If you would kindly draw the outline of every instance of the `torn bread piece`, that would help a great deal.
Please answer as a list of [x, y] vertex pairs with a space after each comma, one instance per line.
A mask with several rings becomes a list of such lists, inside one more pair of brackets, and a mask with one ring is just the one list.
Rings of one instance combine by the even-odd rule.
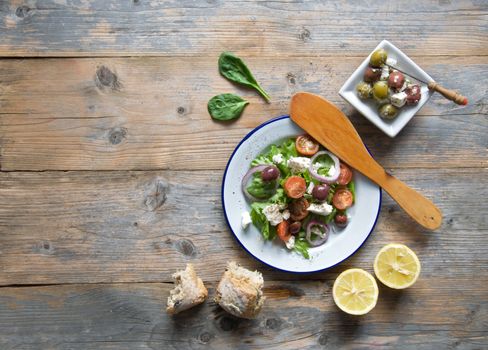
[[227, 268], [220, 281], [217, 287], [215, 301], [226, 311], [235, 316], [248, 319], [256, 317], [263, 305], [265, 298], [263, 295], [262, 288], [264, 283], [263, 278], [261, 273], [257, 271], [251, 271], [241, 267], [236, 262], [229, 262]]
[[171, 290], [167, 302], [167, 307], [166, 311], [170, 314], [176, 314], [204, 302], [208, 295], [208, 292], [201, 279], [197, 276], [192, 264], [186, 264], [186, 270], [178, 271], [172, 275], [175, 281], [175, 288]]

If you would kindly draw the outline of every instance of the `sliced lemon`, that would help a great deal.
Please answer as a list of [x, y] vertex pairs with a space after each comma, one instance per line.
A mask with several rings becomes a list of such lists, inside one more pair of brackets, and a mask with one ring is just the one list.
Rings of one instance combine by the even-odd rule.
[[414, 252], [406, 246], [402, 244], [388, 244], [379, 251], [374, 262], [374, 271], [376, 276], [382, 283], [391, 288], [398, 289], [403, 289], [409, 287], [415, 283], [420, 273], [421, 267], [420, 261]]
[[376, 281], [371, 274], [361, 269], [348, 269], [340, 274], [336, 279], [334, 283], [332, 292], [334, 301], [339, 308], [348, 314], [357, 315], [362, 315], [367, 313], [373, 309], [377, 303], [379, 291]]

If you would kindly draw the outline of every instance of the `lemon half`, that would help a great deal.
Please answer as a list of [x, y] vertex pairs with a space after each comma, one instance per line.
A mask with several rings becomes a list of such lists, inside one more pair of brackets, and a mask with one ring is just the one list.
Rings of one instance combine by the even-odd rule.
[[332, 292], [334, 301], [339, 308], [348, 314], [357, 315], [362, 315], [367, 313], [373, 309], [377, 303], [379, 291], [376, 281], [371, 274], [361, 269], [348, 269], [340, 274], [336, 279], [334, 283]]
[[402, 244], [388, 244], [379, 251], [374, 262], [374, 271], [377, 278], [385, 285], [391, 288], [398, 289], [403, 289], [409, 287], [415, 283], [420, 273], [421, 267], [419, 259], [411, 249]]

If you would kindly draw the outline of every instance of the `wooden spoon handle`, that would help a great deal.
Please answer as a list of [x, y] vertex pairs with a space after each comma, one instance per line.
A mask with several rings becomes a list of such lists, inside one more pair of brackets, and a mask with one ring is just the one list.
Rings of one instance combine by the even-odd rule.
[[373, 180], [379, 184], [413, 219], [423, 226], [429, 229], [434, 230], [441, 226], [442, 218], [442, 213], [432, 202], [410, 187], [385, 171]]
[[446, 98], [454, 102], [459, 105], [467, 105], [468, 101], [468, 99], [464, 96], [453, 90], [450, 90], [443, 87], [437, 83], [433, 81], [428, 84], [428, 88], [431, 90], [438, 92]]

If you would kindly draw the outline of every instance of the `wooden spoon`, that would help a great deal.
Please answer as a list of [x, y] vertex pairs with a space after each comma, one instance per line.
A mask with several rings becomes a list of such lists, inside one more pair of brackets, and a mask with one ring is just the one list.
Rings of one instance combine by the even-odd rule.
[[301, 92], [294, 95], [291, 102], [291, 119], [325, 147], [344, 161], [383, 188], [413, 219], [426, 228], [433, 230], [437, 229], [441, 224], [442, 218], [442, 213], [432, 202], [402, 182], [386, 172], [370, 155], [354, 127], [347, 117], [338, 108], [328, 101], [316, 95], [309, 93]]

